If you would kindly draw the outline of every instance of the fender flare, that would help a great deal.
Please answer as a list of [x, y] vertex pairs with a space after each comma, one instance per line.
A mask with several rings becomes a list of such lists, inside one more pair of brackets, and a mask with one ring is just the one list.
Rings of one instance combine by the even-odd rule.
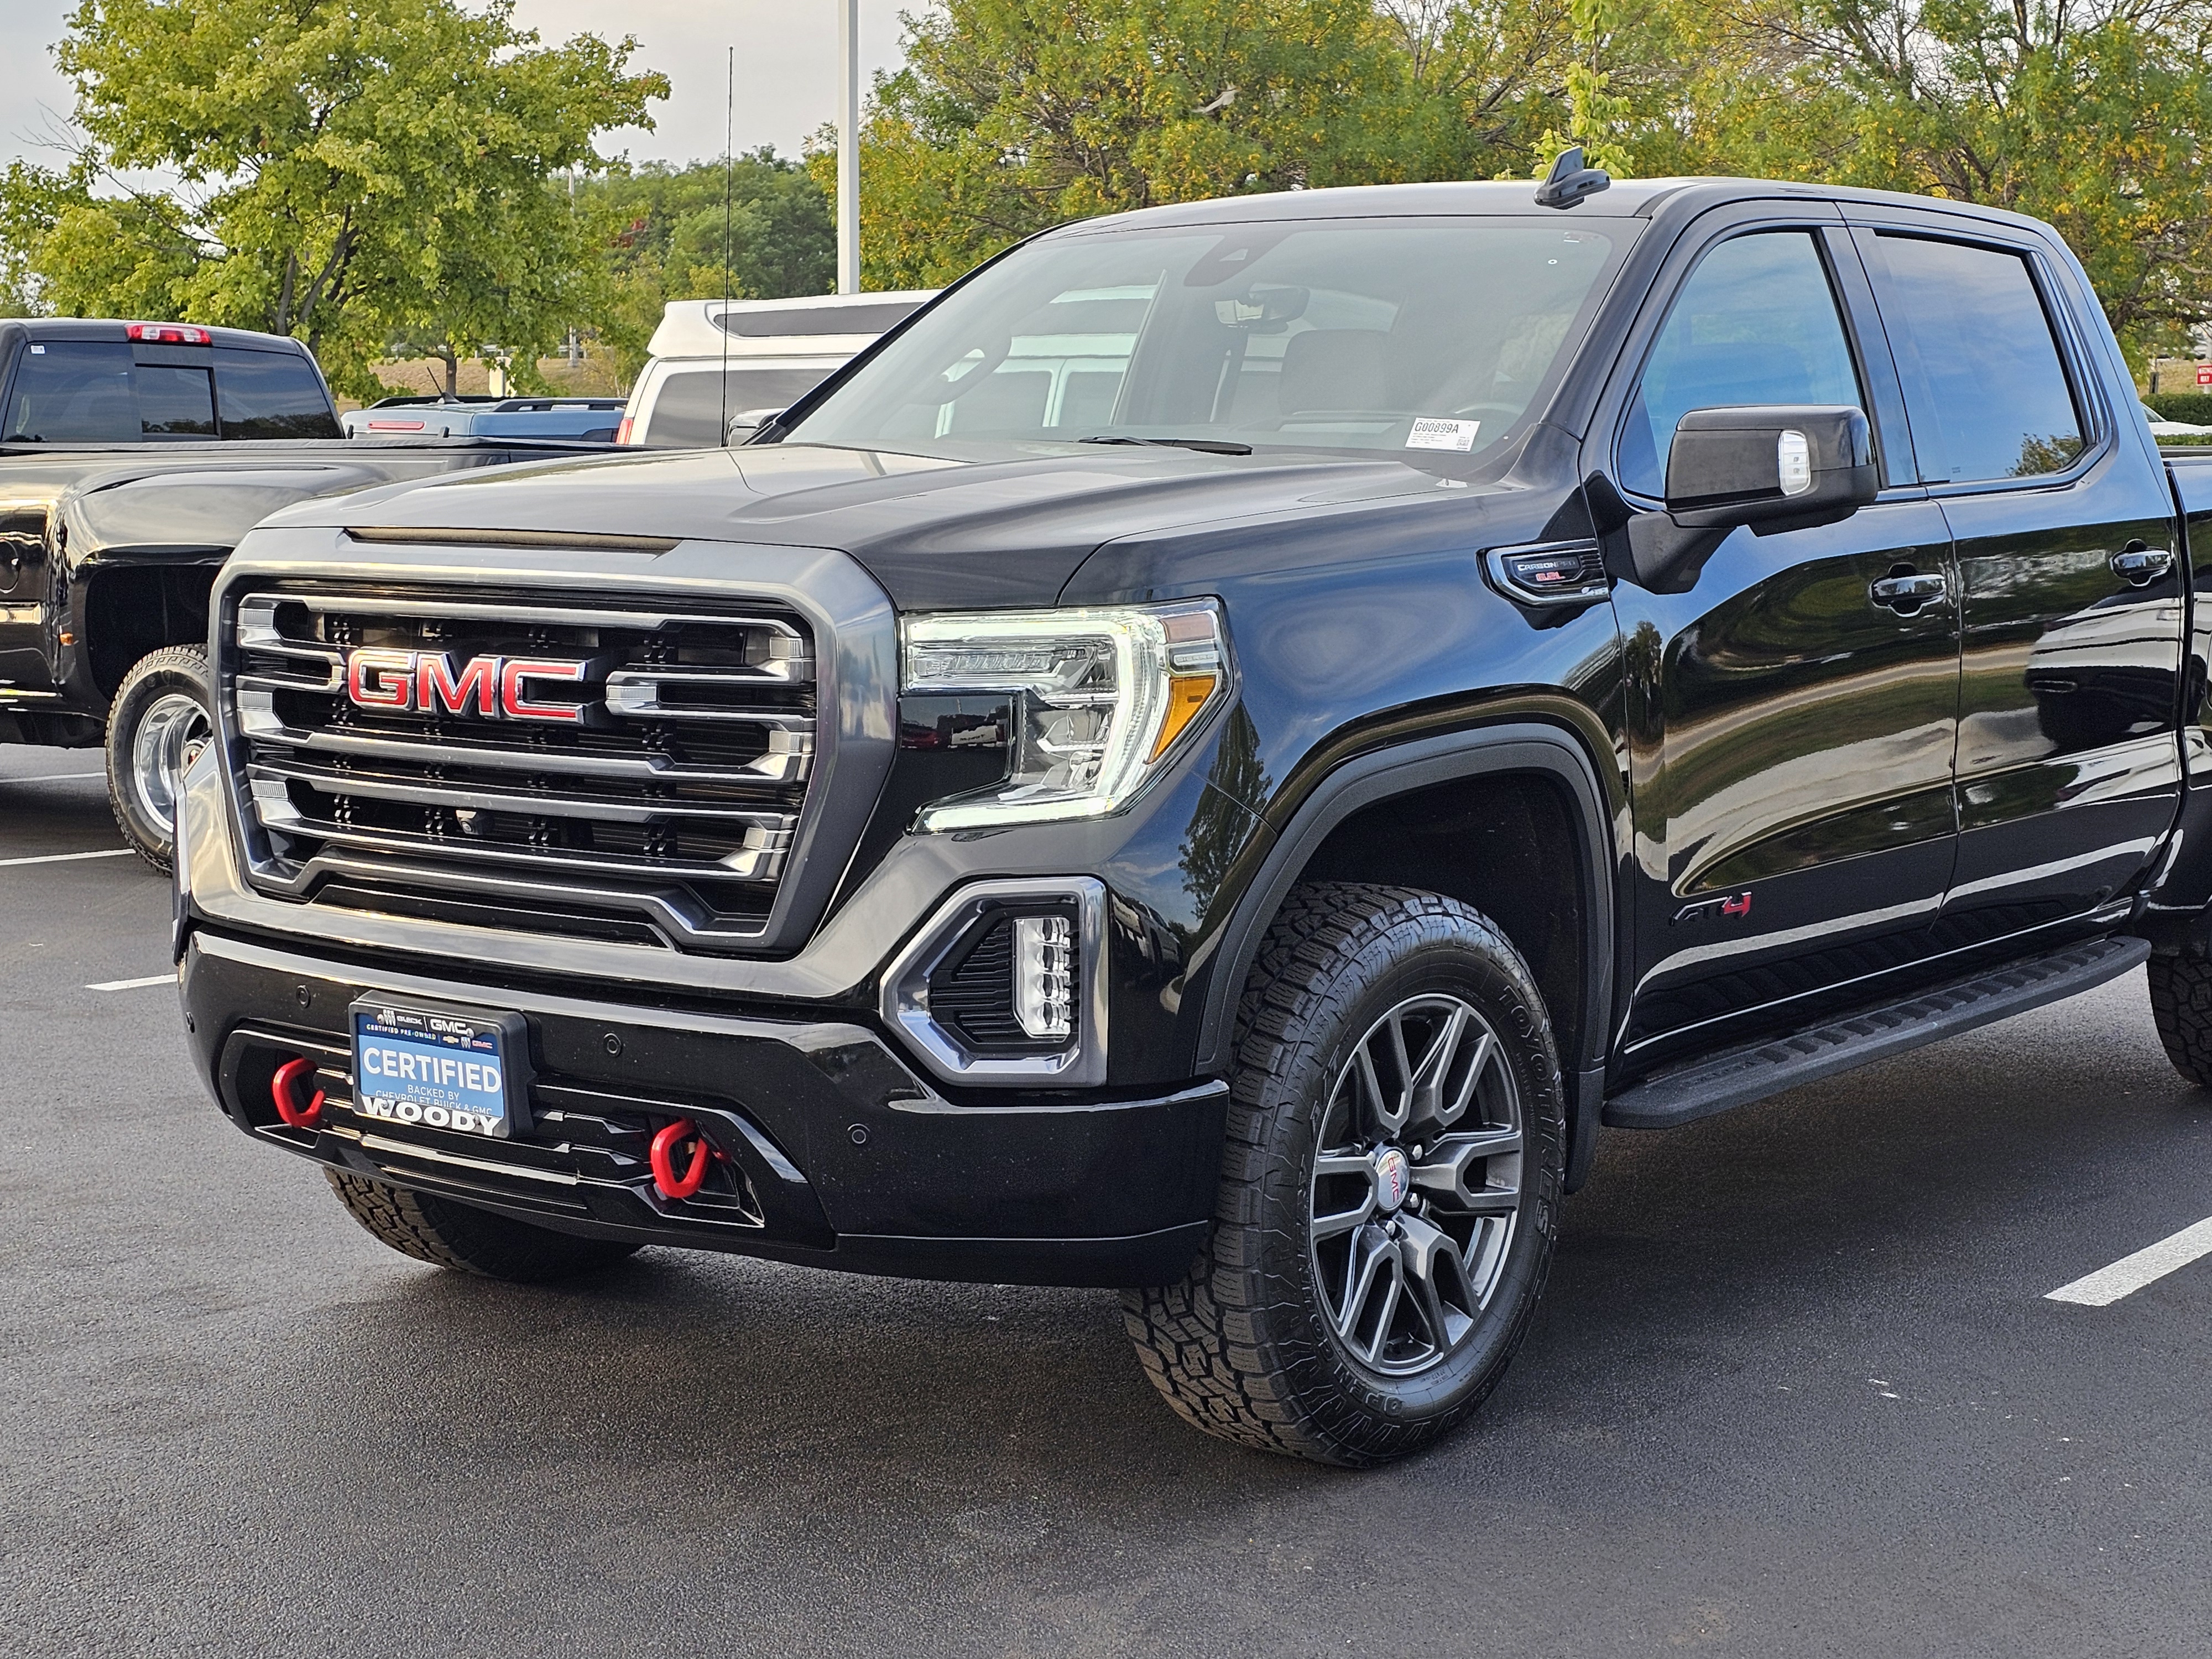
[[1569, 1088], [1570, 1143], [1566, 1191], [1574, 1191], [1588, 1170], [1602, 1104], [1607, 1039], [1611, 1029], [1616, 917], [1611, 817], [1597, 774], [1583, 749], [1567, 731], [1529, 720], [1437, 735], [1352, 757], [1322, 778], [1278, 837], [1220, 937], [1199, 1033], [1198, 1070], [1218, 1073], [1230, 1066], [1237, 1006], [1268, 927], [1297, 877], [1331, 832], [1353, 813], [1376, 802], [1443, 783], [1485, 775], [1537, 775], [1559, 784], [1568, 799], [1586, 902], [1581, 1054], [1562, 1056]]

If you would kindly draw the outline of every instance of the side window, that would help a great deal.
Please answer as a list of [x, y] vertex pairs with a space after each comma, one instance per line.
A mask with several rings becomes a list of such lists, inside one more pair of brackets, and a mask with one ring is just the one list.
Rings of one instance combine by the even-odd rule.
[[1762, 404], [1864, 405], [1848, 340], [1823, 262], [1811, 233], [1760, 232], [1728, 240], [1705, 254], [1677, 296], [1648, 360], [1624, 426], [1618, 453], [1622, 485], [1647, 497], [1663, 497], [1666, 459], [1681, 416], [1700, 408]]
[[54, 342], [27, 347], [21, 356], [0, 435], [9, 442], [115, 442], [140, 441], [144, 434], [132, 380], [132, 354], [125, 343]]
[[664, 379], [647, 415], [643, 444], [655, 447], [722, 447], [728, 441], [722, 422], [725, 406], [732, 422], [765, 410], [782, 410], [807, 393], [830, 373], [830, 369], [732, 366], [728, 372], [726, 398], [722, 375], [711, 363], [697, 368], [672, 370]]
[[215, 370], [222, 435], [226, 439], [336, 438], [343, 435], [319, 379], [304, 358], [286, 353], [225, 348], [216, 351]]
[[2082, 428], [2049, 320], [2027, 260], [2014, 251], [1883, 234], [1870, 240], [1875, 256], [1869, 260], [1904, 385], [1924, 482], [1968, 482], [2032, 477], [2064, 471], [2082, 452]]

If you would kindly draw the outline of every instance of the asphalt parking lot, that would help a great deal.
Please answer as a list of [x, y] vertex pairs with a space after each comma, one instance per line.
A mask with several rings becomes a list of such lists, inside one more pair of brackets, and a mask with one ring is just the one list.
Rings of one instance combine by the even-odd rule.
[[1472, 1430], [1394, 1471], [1347, 1475], [1239, 1451], [1184, 1429], [1141, 1378], [1109, 1293], [865, 1280], [656, 1250], [583, 1285], [523, 1290], [440, 1273], [387, 1252], [343, 1214], [314, 1171], [237, 1135], [202, 1095], [166, 984], [104, 990], [166, 971], [167, 885], [126, 857], [20, 862], [118, 847], [92, 754], [0, 749], [0, 1654], [686, 1655], [2201, 1655], [2212, 1649], [2212, 1258], [2100, 1309], [2048, 1301], [2045, 1292], [2212, 1214], [2212, 1097], [2185, 1085], [2159, 1052], [2140, 980], [1668, 1135], [1609, 1134], [1590, 1185], [1570, 1205], [1547, 1304], [1514, 1370]]

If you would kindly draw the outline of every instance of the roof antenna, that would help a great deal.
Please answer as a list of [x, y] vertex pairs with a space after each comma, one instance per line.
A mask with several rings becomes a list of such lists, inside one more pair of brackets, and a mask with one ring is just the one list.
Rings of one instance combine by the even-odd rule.
[[722, 370], [720, 379], [720, 435], [723, 447], [729, 444], [729, 356], [730, 315], [732, 296], [732, 216], [734, 173], [733, 148], [734, 127], [734, 46], [729, 46], [726, 84], [726, 134], [724, 221], [722, 241], [723, 283], [722, 308], [716, 319], [721, 336]]
[[1586, 167], [1583, 149], [1578, 144], [1561, 152], [1534, 197], [1538, 205], [1561, 210], [1571, 208], [1586, 198], [1607, 189], [1613, 180], [1607, 172]]

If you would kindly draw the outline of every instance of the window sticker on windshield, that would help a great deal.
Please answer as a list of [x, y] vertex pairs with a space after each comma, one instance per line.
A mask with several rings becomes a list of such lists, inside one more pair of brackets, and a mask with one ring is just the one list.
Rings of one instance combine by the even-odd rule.
[[1472, 451], [1480, 424], [1479, 421], [1420, 416], [1413, 421], [1405, 445], [1408, 448], [1464, 452]]

